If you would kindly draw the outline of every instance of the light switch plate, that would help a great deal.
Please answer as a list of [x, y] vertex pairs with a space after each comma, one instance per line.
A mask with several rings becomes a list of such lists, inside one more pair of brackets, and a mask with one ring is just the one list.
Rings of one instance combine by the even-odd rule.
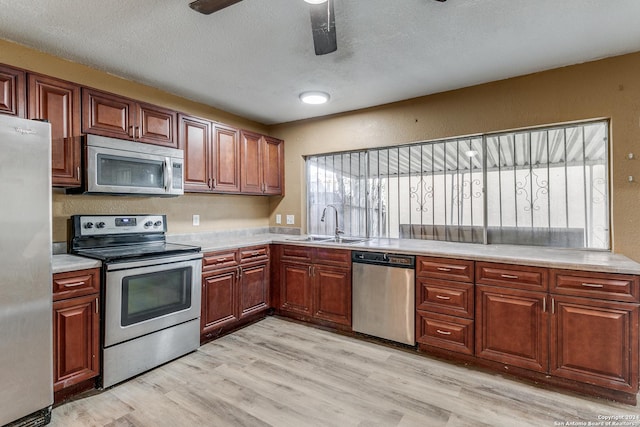
[[276, 214], [275, 219], [276, 224], [281, 224], [282, 222], [282, 215], [280, 214]]
[[200, 224], [200, 216], [194, 214], [192, 217], [192, 225], [195, 226], [199, 226]]
[[295, 222], [295, 216], [293, 215], [286, 215], [286, 224], [291, 225], [293, 225]]

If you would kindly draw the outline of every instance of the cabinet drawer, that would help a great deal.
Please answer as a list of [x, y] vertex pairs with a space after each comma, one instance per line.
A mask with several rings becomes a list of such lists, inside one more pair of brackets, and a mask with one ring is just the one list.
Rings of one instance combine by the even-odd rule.
[[476, 283], [520, 289], [527, 289], [540, 291], [548, 289], [548, 270], [544, 268], [504, 264], [476, 262]]
[[461, 260], [432, 257], [417, 257], [416, 270], [416, 276], [433, 277], [448, 280], [472, 283], [474, 279], [474, 262], [469, 260]]
[[313, 259], [314, 263], [329, 265], [335, 265], [349, 267], [351, 266], [351, 251], [347, 250], [334, 249], [328, 248], [315, 248]]
[[474, 346], [473, 337], [474, 339], [474, 320], [421, 311], [417, 311], [417, 320], [416, 341], [419, 343], [441, 348], [466, 354], [472, 355]]
[[434, 279], [427, 279], [417, 278], [416, 301], [416, 308], [420, 310], [426, 310], [439, 313], [469, 318], [473, 319], [474, 313], [474, 288], [473, 284], [450, 282]]
[[205, 253], [203, 259], [203, 270], [208, 270], [215, 269], [223, 267], [230, 267], [238, 265], [237, 255], [237, 251], [233, 250], [228, 251], [224, 251], [214, 252]]
[[268, 259], [269, 253], [268, 246], [256, 246], [252, 247], [243, 248], [239, 249], [240, 262], [243, 263]]
[[100, 292], [100, 268], [76, 271], [53, 274], [53, 300], [56, 301], [63, 299], [98, 293]]
[[609, 300], [628, 302], [640, 302], [639, 289], [639, 276], [616, 274], [563, 270], [551, 270], [551, 292], [561, 294]]
[[290, 245], [282, 246], [281, 256], [283, 260], [300, 261], [305, 261], [310, 262], [311, 260], [312, 248], [308, 247]]

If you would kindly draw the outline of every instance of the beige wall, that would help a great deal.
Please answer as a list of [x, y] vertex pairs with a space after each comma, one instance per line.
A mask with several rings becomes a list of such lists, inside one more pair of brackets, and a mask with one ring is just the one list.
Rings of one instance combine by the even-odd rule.
[[[305, 204], [303, 155], [398, 144], [424, 140], [602, 117], [611, 118], [612, 154], [612, 240], [614, 252], [624, 254], [640, 262], [640, 53], [627, 55], [486, 84], [321, 119], [302, 121], [271, 127], [270, 133], [286, 141], [286, 173], [285, 178], [286, 198], [271, 201], [271, 221], [276, 213], [292, 213], [304, 223]], [[638, 157], [630, 161], [625, 157], [631, 152]], [[627, 179], [631, 174], [638, 182], [629, 183]]]
[[[67, 241], [67, 225], [70, 214], [126, 213], [166, 213], [170, 234], [253, 227], [265, 227], [269, 225], [269, 201], [267, 197], [259, 196], [206, 195], [192, 194], [174, 198], [129, 197], [109, 196], [66, 195], [59, 190], [53, 190], [53, 242]], [[167, 107], [175, 110], [263, 133], [268, 132], [265, 126], [211, 107], [185, 99], [151, 87], [133, 82], [75, 63], [67, 61], [0, 39], [0, 62], [28, 70], [52, 76], [150, 103]], [[191, 226], [193, 213], [200, 215], [200, 226], [196, 227]]]

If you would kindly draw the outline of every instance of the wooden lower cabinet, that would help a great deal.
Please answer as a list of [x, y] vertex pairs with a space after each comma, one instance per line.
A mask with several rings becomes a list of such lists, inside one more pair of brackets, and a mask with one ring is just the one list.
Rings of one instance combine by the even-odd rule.
[[[58, 395], [66, 393], [64, 389], [70, 389], [97, 377], [100, 372], [100, 358], [99, 347], [100, 343], [99, 288], [99, 269], [91, 269], [73, 272], [54, 274], [53, 279], [53, 345], [54, 391], [58, 402]], [[94, 382], [89, 382], [89, 389], [94, 386]]]
[[206, 334], [223, 327], [235, 323], [239, 318], [237, 314], [237, 308], [238, 268], [233, 268], [229, 270], [215, 271], [204, 273], [202, 279], [202, 300], [201, 323], [201, 330], [202, 334]]
[[420, 346], [422, 344], [429, 346], [440, 348], [464, 354], [473, 355], [474, 349], [474, 331], [473, 329], [474, 321], [470, 319], [462, 318], [435, 313], [422, 311], [418, 311], [416, 319], [416, 329], [417, 335], [416, 340]]
[[351, 252], [347, 250], [293, 246], [281, 246], [279, 250], [279, 291], [278, 310], [280, 314], [343, 329], [351, 329]]
[[201, 326], [201, 342], [206, 342], [232, 330], [253, 319], [265, 314], [269, 307], [269, 251], [267, 246], [259, 246], [235, 250], [210, 253], [205, 254], [203, 260]]
[[287, 262], [281, 262], [281, 276], [280, 307], [281, 311], [294, 313], [311, 316], [312, 314], [312, 301], [310, 264], [303, 264]]
[[482, 358], [491, 360], [540, 372], [546, 372], [548, 368], [549, 341], [548, 334], [548, 316], [546, 310], [546, 293], [488, 286], [482, 285], [476, 285], [476, 356]]
[[352, 297], [351, 272], [349, 268], [329, 266], [315, 265], [312, 268], [314, 293], [313, 306], [313, 316], [318, 319], [324, 320], [347, 326], [351, 326], [351, 301]]
[[556, 376], [622, 391], [635, 393], [638, 389], [638, 304], [633, 304], [595, 300], [557, 295], [553, 295], [553, 313], [551, 327], [551, 346], [550, 373]]
[[269, 303], [269, 263], [263, 262], [252, 265], [246, 265], [241, 268], [241, 274], [239, 280], [239, 303], [240, 307], [239, 314], [239, 318], [243, 319], [257, 313], [261, 313], [268, 309]]

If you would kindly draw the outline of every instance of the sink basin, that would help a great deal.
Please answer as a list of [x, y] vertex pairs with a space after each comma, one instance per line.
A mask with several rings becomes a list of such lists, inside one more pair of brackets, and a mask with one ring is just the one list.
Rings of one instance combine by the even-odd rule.
[[358, 237], [341, 237], [337, 239], [335, 238], [331, 238], [327, 240], [323, 240], [322, 242], [330, 243], [347, 244], [354, 244], [363, 242], [368, 240], [370, 239]]
[[330, 236], [320, 236], [311, 235], [304, 237], [288, 238], [285, 240], [304, 242], [318, 242], [331, 241], [331, 240], [335, 241], [335, 238], [334, 238]]
[[292, 241], [305, 242], [327, 243], [350, 244], [354, 244], [364, 242], [370, 239], [358, 237], [343, 237], [337, 238], [329, 236], [323, 236], [311, 235], [303, 237], [287, 238], [286, 240]]

